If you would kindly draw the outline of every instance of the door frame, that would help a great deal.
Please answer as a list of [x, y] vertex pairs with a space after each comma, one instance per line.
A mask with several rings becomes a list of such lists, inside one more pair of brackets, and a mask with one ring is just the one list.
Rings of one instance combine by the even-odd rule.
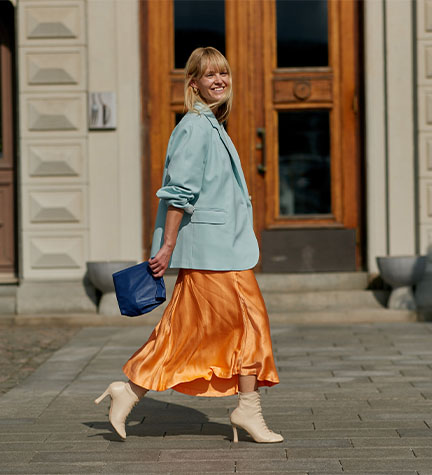
[[[273, 105], [273, 83], [278, 80], [283, 81], [287, 76], [275, 69], [275, 28], [267, 28], [268, 23], [275, 25], [275, 3], [261, 0], [249, 0], [245, 2], [226, 0], [226, 53], [232, 68], [234, 87], [234, 107], [228, 123], [230, 134], [239, 152], [254, 207], [254, 224], [258, 240], [261, 241], [261, 231], [271, 229], [319, 228], [356, 229], [356, 262], [358, 270], [363, 264], [362, 233], [362, 176], [359, 109], [361, 52], [359, 25], [361, 4], [356, 0], [329, 0], [329, 60], [331, 67], [312, 72], [304, 69], [285, 72], [300, 78], [332, 75], [333, 112], [331, 119], [336, 132], [331, 144], [332, 168], [332, 208], [334, 216], [316, 216], [297, 218], [276, 218], [278, 204], [275, 198], [278, 184], [277, 175], [277, 110], [296, 107], [283, 102]], [[156, 192], [160, 186], [168, 140], [175, 123], [175, 112], [183, 112], [183, 71], [174, 69], [173, 47], [166, 47], [167, 43], [174, 45], [173, 2], [166, 0], [160, 2], [140, 1], [141, 68], [142, 88], [142, 125], [143, 152], [142, 161], [144, 258], [148, 257], [156, 211]], [[260, 150], [256, 130], [268, 124], [274, 125], [266, 128], [267, 136], [265, 148]], [[257, 166], [261, 163], [263, 151], [270, 158], [266, 175], [257, 174]], [[303, 107], [312, 109], [330, 107], [329, 103], [311, 101]], [[264, 77], [258, 78], [254, 74], [255, 65], [261, 71], [267, 71]], [[341, 162], [346, 155], [350, 157], [349, 162]], [[244, 44], [248, 49], [248, 54], [244, 54]], [[241, 51], [236, 45], [242, 45]]]

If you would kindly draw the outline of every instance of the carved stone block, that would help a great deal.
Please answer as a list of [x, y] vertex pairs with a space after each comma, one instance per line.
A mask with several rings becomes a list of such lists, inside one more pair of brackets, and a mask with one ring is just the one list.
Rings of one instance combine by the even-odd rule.
[[430, 126], [432, 125], [432, 93], [431, 91], [427, 91], [425, 95], [426, 103], [426, 109], [425, 113], [426, 117], [426, 124]]
[[28, 6], [25, 11], [26, 17], [26, 35], [28, 39], [77, 38], [80, 34], [80, 14], [78, 5], [72, 5], [58, 6], [58, 2], [56, 6]]
[[425, 23], [424, 22], [426, 32], [432, 32], [432, 1], [428, 0], [424, 1], [424, 11], [425, 15], [424, 19]]
[[425, 47], [425, 70], [424, 75], [425, 73], [425, 79], [432, 79], [432, 45], [429, 45]]
[[81, 144], [60, 144], [54, 143], [49, 145], [45, 144], [33, 144], [28, 147], [28, 161], [29, 175], [33, 177], [64, 176], [78, 176], [81, 174], [83, 159], [83, 153]]
[[82, 106], [81, 101], [78, 97], [70, 98], [62, 98], [43, 98], [39, 99], [33, 98], [28, 100], [27, 106], [28, 112], [28, 129], [31, 131], [68, 131], [79, 130], [81, 125], [80, 122], [82, 115]]
[[426, 165], [427, 171], [432, 171], [432, 138], [431, 138], [426, 141]]
[[83, 240], [80, 236], [70, 237], [66, 236], [50, 237], [44, 237], [34, 237], [30, 238], [30, 261], [32, 269], [74, 269], [82, 267], [84, 262], [84, 246]]
[[26, 56], [27, 80], [29, 85], [45, 85], [68, 84], [78, 84], [80, 80], [80, 67], [81, 61], [79, 52], [67, 52], [63, 53], [28, 53]]
[[30, 222], [34, 224], [39, 223], [77, 223], [82, 221], [83, 217], [83, 204], [82, 193], [77, 190], [72, 191], [32, 191], [29, 195], [30, 203], [29, 207], [30, 215]]
[[432, 183], [428, 183], [426, 186], [427, 192], [427, 198], [426, 207], [427, 215], [429, 218], [432, 217]]

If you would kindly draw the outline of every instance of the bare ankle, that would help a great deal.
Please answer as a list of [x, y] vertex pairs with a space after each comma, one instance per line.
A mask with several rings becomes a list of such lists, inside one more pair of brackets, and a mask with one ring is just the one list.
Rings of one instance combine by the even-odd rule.
[[136, 395], [139, 398], [141, 398], [145, 396], [145, 395], [148, 391], [147, 389], [137, 385], [131, 381], [129, 379], [129, 382], [128, 382], [131, 389]]

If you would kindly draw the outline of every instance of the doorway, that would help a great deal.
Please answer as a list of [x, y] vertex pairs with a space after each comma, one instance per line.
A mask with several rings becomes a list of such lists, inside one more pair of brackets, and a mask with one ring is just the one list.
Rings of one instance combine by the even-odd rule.
[[239, 152], [254, 207], [254, 226], [261, 248], [260, 270], [271, 272], [353, 271], [362, 268], [361, 233], [361, 180], [358, 97], [359, 83], [359, 2], [352, 0], [339, 1], [331, 0], [214, 0], [210, 2], [195, 0], [167, 0], [156, 2], [150, 0], [142, 3], [141, 13], [144, 143], [144, 236], [148, 253], [157, 205], [155, 194], [161, 183], [166, 148], [170, 134], [183, 108], [183, 67], [190, 52], [197, 46], [215, 46], [227, 56], [233, 71], [234, 104], [227, 128]]
[[14, 95], [13, 87], [14, 49], [14, 6], [8, 1], [0, 2], [0, 276], [1, 280], [14, 277], [16, 272], [15, 243], [15, 168], [14, 145], [14, 117], [13, 113], [14, 107], [13, 101]]

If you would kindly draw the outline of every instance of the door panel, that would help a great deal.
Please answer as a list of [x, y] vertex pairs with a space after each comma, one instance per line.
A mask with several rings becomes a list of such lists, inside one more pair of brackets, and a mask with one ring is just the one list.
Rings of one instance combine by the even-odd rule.
[[[142, 2], [143, 39], [143, 117], [147, 136], [144, 162], [146, 190], [146, 242], [148, 251], [157, 203], [154, 194], [160, 185], [166, 146], [172, 129], [183, 110], [183, 70], [176, 68], [187, 56], [185, 51], [199, 45], [207, 45], [224, 48], [233, 72], [234, 106], [227, 128], [239, 152], [254, 206], [254, 226], [258, 238], [272, 230], [319, 229], [351, 230], [347, 248], [359, 268], [361, 262], [360, 235], [360, 201], [359, 128], [357, 112], [358, 17], [356, 1], [295, 0], [217, 0], [219, 8], [213, 12], [214, 26], [209, 21], [209, 12], [203, 12], [199, 1], [166, 0], [159, 2]], [[192, 4], [194, 18], [185, 20]], [[200, 25], [200, 30], [190, 27], [189, 35], [186, 30], [188, 25]], [[262, 247], [264, 258], [271, 250]], [[287, 234], [286, 248], [289, 255], [289, 239]], [[221, 26], [225, 16], [225, 29]]]

